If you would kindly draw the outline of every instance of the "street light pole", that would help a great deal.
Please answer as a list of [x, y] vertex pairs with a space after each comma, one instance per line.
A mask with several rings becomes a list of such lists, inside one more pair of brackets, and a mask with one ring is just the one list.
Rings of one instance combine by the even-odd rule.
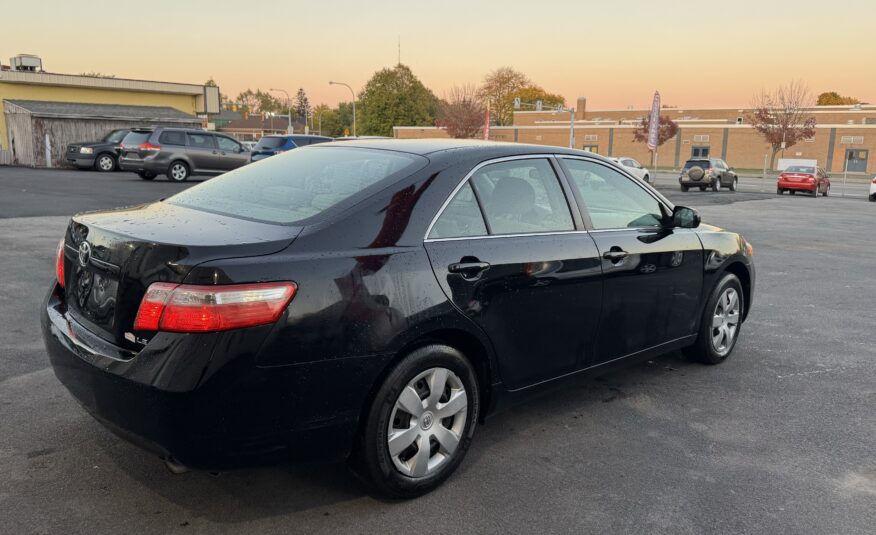
[[289, 93], [283, 89], [279, 89], [271, 88], [270, 91], [276, 91], [283, 92], [286, 96], [287, 104], [288, 120], [288, 124], [287, 133], [294, 133], [294, 130], [292, 126], [291, 109], [291, 99]]
[[330, 81], [329, 84], [332, 85], [341, 85], [346, 87], [350, 90], [352, 97], [353, 124], [353, 137], [357, 137], [356, 122], [356, 97], [355, 93], [351, 87], [346, 83]]

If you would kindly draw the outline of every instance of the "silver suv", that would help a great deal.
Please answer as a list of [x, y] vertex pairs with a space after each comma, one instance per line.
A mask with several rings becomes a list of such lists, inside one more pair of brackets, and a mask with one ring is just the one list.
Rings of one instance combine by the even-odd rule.
[[228, 136], [201, 130], [163, 127], [133, 129], [120, 143], [118, 163], [120, 169], [135, 172], [144, 180], [151, 180], [162, 173], [171, 181], [182, 182], [194, 175], [217, 175], [249, 163], [250, 152], [238, 141]]
[[685, 163], [678, 180], [680, 185], [681, 191], [686, 192], [692, 187], [699, 188], [702, 192], [708, 187], [714, 191], [718, 191], [723, 188], [737, 191], [738, 183], [738, 176], [735, 170], [720, 158], [692, 158]]

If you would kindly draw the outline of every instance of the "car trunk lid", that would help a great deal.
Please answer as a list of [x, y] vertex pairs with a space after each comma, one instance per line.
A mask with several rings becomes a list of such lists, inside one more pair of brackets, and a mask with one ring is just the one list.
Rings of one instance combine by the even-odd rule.
[[300, 227], [262, 223], [206, 212], [162, 202], [115, 210], [83, 214], [72, 218], [65, 237], [66, 304], [72, 317], [106, 340], [128, 349], [138, 349], [151, 333], [134, 333], [132, 329], [140, 302], [148, 286], [155, 282], [182, 282], [193, 267], [203, 262], [229, 258], [260, 256], [275, 253], [287, 247], [300, 233]]

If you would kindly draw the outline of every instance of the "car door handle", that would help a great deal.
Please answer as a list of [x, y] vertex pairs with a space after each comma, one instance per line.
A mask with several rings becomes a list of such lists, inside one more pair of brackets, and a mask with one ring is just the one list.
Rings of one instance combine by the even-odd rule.
[[450, 273], [456, 273], [461, 274], [464, 278], [475, 277], [490, 267], [490, 264], [486, 262], [474, 261], [476, 262], [463, 262], [451, 264], [447, 267]]
[[630, 254], [614, 246], [612, 249], [603, 253], [602, 257], [607, 260], [609, 260], [613, 263], [619, 262], [625, 258]]

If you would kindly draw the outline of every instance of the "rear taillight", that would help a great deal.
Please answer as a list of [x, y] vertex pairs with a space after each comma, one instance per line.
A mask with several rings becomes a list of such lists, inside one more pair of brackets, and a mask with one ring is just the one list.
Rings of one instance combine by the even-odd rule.
[[711, 168], [711, 167], [706, 170], [706, 174], [712, 174], [714, 172], [714, 168]]
[[56, 262], [55, 266], [56, 272], [56, 277], [60, 286], [63, 288], [65, 287], [65, 274], [64, 269], [65, 247], [65, 242], [63, 238], [59, 243], [59, 244], [56, 256]]
[[872, 181], [872, 184], [876, 184], [876, 179], [875, 177]]
[[161, 150], [161, 146], [155, 145], [152, 144], [147, 142], [148, 143], [143, 143], [137, 146], [139, 150], [150, 151], [159, 151]]
[[182, 285], [170, 283], [155, 283], [149, 286], [142, 300], [135, 320], [134, 329], [144, 331], [187, 332], [213, 332], [269, 324], [278, 320], [298, 290], [294, 282], [277, 282], [218, 286]]

